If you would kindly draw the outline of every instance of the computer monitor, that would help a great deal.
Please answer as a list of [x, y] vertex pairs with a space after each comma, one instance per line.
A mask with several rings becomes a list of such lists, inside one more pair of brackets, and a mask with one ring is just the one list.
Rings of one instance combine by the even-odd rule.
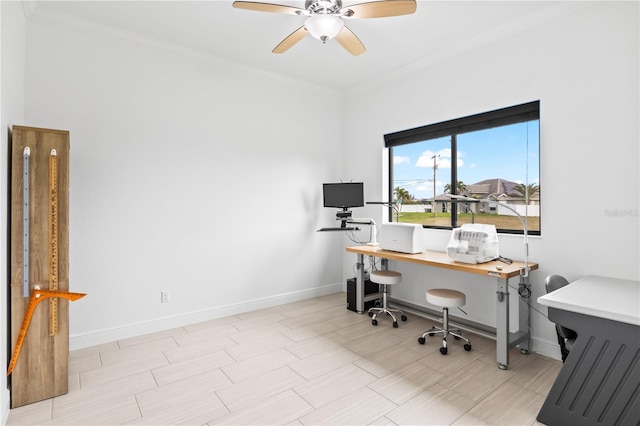
[[323, 193], [324, 207], [340, 208], [344, 210], [354, 207], [360, 207], [364, 206], [364, 186], [362, 182], [352, 182], [348, 183], [323, 183]]

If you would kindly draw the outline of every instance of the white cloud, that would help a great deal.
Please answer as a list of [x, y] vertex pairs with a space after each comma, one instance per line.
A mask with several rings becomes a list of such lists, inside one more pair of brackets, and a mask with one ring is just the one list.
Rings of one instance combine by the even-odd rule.
[[[451, 169], [451, 149], [446, 148], [435, 152], [428, 150], [423, 152], [417, 160], [416, 167], [433, 168], [434, 161], [433, 157], [437, 155], [436, 163], [439, 169]], [[458, 155], [457, 162], [458, 167], [461, 167], [465, 164], [462, 158], [465, 154], [461, 151], [458, 151]]]
[[437, 164], [439, 169], [450, 169], [451, 167], [451, 159], [449, 158], [443, 158], [441, 157]]
[[402, 164], [404, 163], [409, 164], [410, 162], [410, 158], [405, 156], [394, 156], [393, 159], [393, 164], [396, 165]]

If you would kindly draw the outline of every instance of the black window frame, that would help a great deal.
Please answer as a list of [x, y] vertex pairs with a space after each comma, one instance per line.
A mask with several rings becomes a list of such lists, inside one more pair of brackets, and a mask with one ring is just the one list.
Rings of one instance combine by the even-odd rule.
[[[455, 196], [457, 189], [457, 134], [489, 129], [497, 127], [540, 119], [540, 101], [537, 100], [521, 104], [450, 120], [396, 132], [383, 135], [385, 147], [389, 149], [388, 163], [389, 177], [389, 200], [393, 200], [394, 181], [393, 170], [393, 147], [435, 139], [447, 136], [451, 136], [451, 194]], [[456, 227], [458, 203], [452, 202], [451, 207], [451, 226], [439, 226], [423, 224], [423, 228], [438, 229], [452, 229]], [[510, 229], [498, 229], [498, 233], [513, 234], [523, 234], [524, 230]], [[541, 235], [541, 223], [539, 230], [528, 230], [528, 235]], [[393, 221], [393, 208], [389, 206], [389, 221]]]

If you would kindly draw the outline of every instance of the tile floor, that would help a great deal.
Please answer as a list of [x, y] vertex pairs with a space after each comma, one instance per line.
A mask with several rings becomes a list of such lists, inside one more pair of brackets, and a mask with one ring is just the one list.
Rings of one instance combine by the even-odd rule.
[[440, 355], [438, 337], [428, 338], [426, 345], [420, 345], [416, 339], [435, 322], [413, 315], [395, 330], [388, 318], [381, 318], [377, 327], [372, 326], [368, 315], [359, 315], [345, 309], [345, 293], [340, 293], [74, 351], [70, 355], [69, 394], [10, 410], [8, 425], [58, 424], [63, 425], [183, 425], [369, 425], [537, 425], [536, 416], [561, 366], [560, 362], [536, 354], [522, 355], [516, 348], [510, 352], [510, 370], [498, 370], [495, 358], [495, 341], [468, 333], [473, 349], [467, 353], [459, 342], [451, 342], [448, 355]]

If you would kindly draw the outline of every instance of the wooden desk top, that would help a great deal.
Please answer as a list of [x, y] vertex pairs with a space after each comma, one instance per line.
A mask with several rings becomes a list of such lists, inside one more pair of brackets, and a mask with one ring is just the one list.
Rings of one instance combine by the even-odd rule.
[[[480, 264], [469, 264], [455, 261], [449, 258], [445, 252], [431, 251], [415, 254], [410, 254], [391, 251], [380, 249], [379, 246], [356, 246], [354, 247], [347, 247], [346, 251], [354, 253], [407, 262], [455, 270], [458, 271], [502, 278], [506, 279], [519, 276], [524, 269], [524, 262], [516, 261], [509, 265], [499, 261], [493, 261]], [[538, 269], [538, 264], [529, 262], [529, 270], [532, 271]], [[502, 270], [497, 270], [498, 266]]]

